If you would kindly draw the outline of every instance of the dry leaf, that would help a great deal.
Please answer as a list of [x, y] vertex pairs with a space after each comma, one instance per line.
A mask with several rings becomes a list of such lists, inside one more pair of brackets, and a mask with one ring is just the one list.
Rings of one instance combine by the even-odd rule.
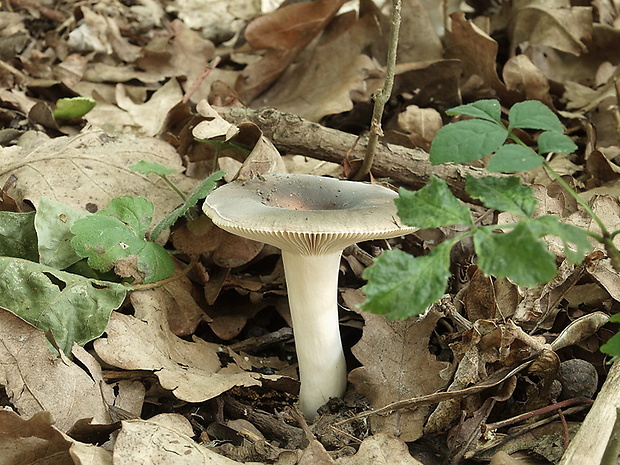
[[[91, 130], [74, 137], [60, 137], [55, 139], [37, 138], [39, 133], [28, 133], [20, 139], [21, 146], [0, 149], [4, 164], [0, 171], [0, 185], [4, 184], [11, 174], [19, 178], [11, 195], [21, 201], [27, 200], [37, 206], [40, 198], [44, 196], [82, 210], [93, 212], [106, 208], [112, 198], [124, 195], [144, 196], [155, 204], [154, 223], [162, 218], [165, 213], [171, 211], [181, 203], [179, 197], [156, 175], [142, 175], [127, 168], [141, 160], [156, 162], [181, 171], [182, 167], [179, 157], [171, 146], [154, 138], [138, 138], [127, 135], [111, 137], [99, 130]], [[180, 175], [170, 175], [171, 180], [182, 190], [191, 191], [200, 182]]]
[[[239, 462], [234, 461], [211, 451], [206, 447], [197, 443], [190, 437], [193, 433], [188, 423], [185, 429], [178, 421], [175, 426], [170, 426], [169, 422], [161, 423], [163, 419], [159, 416], [148, 421], [136, 420], [124, 421], [113, 451], [114, 463], [136, 463], [137, 458], [142, 463], [156, 463], [160, 465], [243, 465]], [[244, 462], [248, 465], [252, 465], [252, 462]]]
[[236, 89], [244, 101], [250, 102], [270, 86], [285, 70], [314, 37], [320, 33], [341, 7], [345, 0], [318, 0], [313, 2], [290, 3], [271, 13], [260, 17], [249, 23], [245, 31], [245, 37], [249, 45], [256, 49], [268, 49], [261, 59], [249, 65], [244, 69], [236, 83]]
[[17, 413], [6, 410], [0, 410], [0, 455], [3, 465], [15, 465], [41, 463], [48, 465], [65, 465], [72, 462], [69, 455], [70, 439], [66, 438], [54, 425], [54, 420], [49, 412], [40, 412], [35, 414], [28, 420], [22, 419]]
[[[365, 324], [362, 339], [352, 348], [352, 352], [363, 366], [350, 371], [349, 379], [357, 391], [365, 396], [374, 408], [380, 408], [392, 402], [428, 394], [445, 387], [446, 383], [439, 375], [449, 364], [445, 362], [439, 362], [429, 351], [428, 347], [430, 336], [439, 317], [431, 314], [421, 320], [411, 319], [400, 321], [386, 321], [384, 316], [364, 313]], [[412, 410], [397, 411], [386, 417], [376, 416], [371, 418], [372, 431], [376, 433], [381, 432], [400, 437], [404, 441], [413, 441], [422, 436], [422, 428], [428, 414], [428, 406]]]
[[194, 342], [187, 342], [177, 337], [168, 329], [164, 314], [159, 308], [162, 290], [158, 289], [151, 291], [143, 291], [133, 292], [130, 297], [136, 313], [135, 317], [114, 312], [106, 331], [107, 337], [96, 340], [94, 346], [96, 353], [108, 364], [127, 370], [147, 370], [154, 371], [163, 387], [172, 391], [177, 398], [190, 402], [202, 402], [217, 396], [235, 386], [261, 385], [260, 378], [278, 379], [254, 373], [239, 372], [229, 365], [225, 373], [220, 373], [222, 367], [218, 354], [220, 345], [205, 342], [198, 338], [194, 338]]
[[579, 55], [587, 51], [584, 41], [590, 39], [592, 32], [592, 7], [571, 6], [570, 0], [530, 0], [514, 4], [510, 17], [509, 30], [513, 51], [524, 44], [535, 46], [548, 46], [575, 55]]
[[79, 360], [81, 365], [77, 365], [64, 357], [59, 357], [51, 353], [50, 348], [43, 332], [35, 328], [8, 311], [0, 309], [0, 341], [0, 358], [4, 361], [0, 366], [0, 385], [4, 386], [12, 403], [24, 417], [29, 417], [45, 410], [52, 415], [59, 430], [66, 431], [78, 420], [90, 418], [97, 423], [109, 422], [108, 405], [102, 396], [105, 392], [111, 401], [113, 396], [111, 390], [103, 381], [100, 365], [85, 350], [78, 346], [74, 347], [74, 355]]
[[421, 462], [411, 456], [407, 446], [402, 440], [383, 433], [378, 433], [365, 439], [354, 456], [341, 458], [336, 461], [336, 465], [423, 465]]

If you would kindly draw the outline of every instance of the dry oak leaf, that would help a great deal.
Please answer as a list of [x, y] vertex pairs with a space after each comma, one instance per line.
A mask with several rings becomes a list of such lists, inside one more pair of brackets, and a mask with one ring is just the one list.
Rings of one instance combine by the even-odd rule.
[[263, 49], [268, 49], [261, 59], [247, 66], [239, 77], [235, 86], [241, 97], [247, 104], [264, 91], [281, 75], [308, 44], [320, 33], [336, 14], [346, 0], [317, 0], [312, 2], [290, 3], [273, 12], [255, 19], [249, 23], [245, 31], [245, 37], [249, 45], [256, 50]]
[[[421, 320], [414, 318], [402, 321], [387, 321], [384, 316], [364, 313], [365, 324], [361, 340], [351, 350], [363, 366], [352, 370], [348, 379], [355, 387], [356, 391], [363, 394], [375, 409], [394, 402], [432, 393], [446, 386], [446, 381], [441, 378], [440, 373], [450, 365], [446, 362], [440, 362], [430, 353], [428, 348], [430, 337], [440, 316], [431, 313]], [[395, 436], [407, 442], [416, 440], [423, 435], [423, 426], [430, 407], [421, 407], [414, 410], [403, 410], [397, 411], [388, 416], [371, 416], [371, 430], [376, 433], [380, 432]]]
[[235, 386], [261, 385], [261, 379], [278, 379], [278, 376], [268, 376], [255, 373], [244, 372], [230, 364], [223, 370], [218, 354], [220, 346], [195, 337], [193, 343], [183, 340], [174, 335], [170, 330], [164, 313], [160, 308], [163, 289], [133, 292], [130, 296], [135, 312], [135, 317], [114, 312], [106, 331], [108, 337], [95, 340], [94, 347], [97, 355], [107, 363], [116, 367], [128, 370], [153, 370], [163, 388], [171, 390], [176, 397], [187, 402], [201, 402], [213, 398]]
[[591, 39], [593, 24], [592, 7], [571, 6], [570, 0], [528, 0], [513, 3], [513, 8], [510, 14], [509, 32], [513, 51], [524, 44], [531, 46], [546, 46], [575, 55], [579, 55], [588, 51], [584, 41]]
[[0, 456], [4, 465], [44, 463], [51, 465], [61, 465], [73, 463], [68, 452], [72, 441], [54, 426], [54, 420], [49, 412], [43, 411], [33, 415], [27, 420], [20, 417], [17, 413], [6, 410], [0, 410]]
[[[41, 133], [29, 132], [20, 138], [19, 145], [7, 148], [0, 148], [0, 156], [4, 162], [0, 170], [0, 185], [4, 185], [11, 174], [18, 178], [14, 189], [9, 193], [18, 201], [31, 201], [36, 207], [43, 196], [82, 210], [93, 212], [106, 207], [112, 198], [126, 195], [147, 197], [155, 205], [154, 222], [159, 221], [163, 215], [177, 207], [181, 202], [178, 196], [156, 175], [143, 175], [132, 171], [128, 167], [143, 160], [159, 163], [179, 171], [183, 169], [180, 158], [172, 146], [154, 138], [139, 138], [128, 135], [109, 136], [100, 130], [90, 130], [73, 137], [62, 137], [51, 139]], [[182, 191], [190, 192], [198, 185], [199, 180], [191, 179], [181, 174], [174, 174], [169, 177]]]
[[337, 465], [424, 465], [410, 455], [407, 446], [402, 440], [383, 433], [378, 433], [364, 439], [357, 452], [354, 456], [340, 458], [336, 462]]
[[[58, 430], [67, 431], [76, 421], [91, 417], [95, 423], [107, 423], [110, 419], [108, 413], [108, 403], [113, 404], [111, 388], [104, 384], [100, 366], [89, 353], [74, 344], [73, 355], [80, 362], [80, 366], [63, 356], [59, 357], [51, 353], [49, 345], [43, 332], [6, 310], [0, 308], [0, 361], [0, 381], [15, 408], [24, 416], [29, 417], [43, 411], [49, 412], [54, 417]], [[101, 397], [104, 392], [110, 400], [106, 401]]]
[[[147, 421], [139, 420], [123, 421], [121, 430], [116, 440], [113, 453], [114, 463], [129, 463], [171, 465], [243, 465], [243, 464], [220, 455], [191, 439], [192, 432], [190, 424], [183, 428], [182, 420], [170, 422], [169, 415], [159, 415]], [[262, 465], [255, 462], [243, 462], [247, 465]]]
[[325, 116], [350, 111], [353, 107], [353, 100], [370, 101], [370, 96], [382, 82], [379, 78], [383, 73], [378, 63], [363, 53], [380, 33], [375, 17], [371, 12], [361, 17], [345, 30], [335, 37], [329, 37], [314, 49], [310, 57], [295, 66], [291, 66], [267, 92], [253, 101], [252, 107], [274, 107], [281, 111], [294, 114], [311, 121], [318, 121]]

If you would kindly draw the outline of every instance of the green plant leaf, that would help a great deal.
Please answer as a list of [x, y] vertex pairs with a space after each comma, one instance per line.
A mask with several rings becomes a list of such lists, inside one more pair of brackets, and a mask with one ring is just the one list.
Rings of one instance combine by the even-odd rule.
[[455, 241], [451, 240], [441, 243], [428, 255], [421, 257], [415, 257], [397, 249], [385, 252], [375, 260], [374, 264], [365, 270], [363, 276], [369, 281], [363, 289], [366, 294], [366, 299], [363, 305], [363, 310], [378, 314], [382, 314], [391, 319], [398, 318], [403, 319], [421, 314], [433, 303], [442, 297], [445, 292], [448, 280], [451, 275], [449, 268], [450, 262], [450, 250]]
[[545, 215], [532, 220], [530, 226], [531, 230], [540, 237], [547, 235], [551, 235], [559, 237], [563, 241], [564, 247], [564, 252], [569, 262], [576, 264], [580, 263], [583, 259], [592, 249], [592, 245], [590, 241], [590, 237], [587, 231], [573, 225], [561, 222], [557, 216], [553, 215]]
[[38, 261], [37, 236], [34, 224], [35, 218], [35, 212], [21, 213], [2, 211], [0, 214], [0, 256], [20, 258], [33, 261]]
[[431, 228], [458, 224], [473, 225], [469, 208], [461, 203], [452, 193], [445, 182], [441, 179], [433, 175], [427, 185], [417, 191], [411, 191], [401, 188], [399, 192], [399, 197], [395, 199], [398, 215], [405, 224], [422, 228]]
[[153, 229], [151, 236], [152, 240], [156, 240], [163, 231], [172, 225], [201, 199], [207, 196], [215, 187], [218, 181], [225, 175], [225, 171], [217, 171], [204, 180], [186, 200], [183, 204], [165, 216]]
[[69, 120], [82, 117], [94, 108], [96, 104], [95, 100], [89, 97], [74, 97], [72, 98], [63, 98], [56, 101], [56, 107], [52, 114], [56, 120]]
[[555, 276], [556, 272], [555, 257], [547, 248], [545, 243], [540, 238], [538, 229], [532, 226], [532, 221], [520, 221], [513, 230], [507, 233], [493, 233], [494, 226], [478, 228], [474, 234], [474, 243], [476, 252], [478, 256], [478, 266], [487, 274], [501, 278], [508, 277], [519, 285], [532, 287], [538, 284], [547, 282]]
[[[620, 333], [616, 333], [615, 335], [610, 338], [607, 342], [600, 347], [600, 351], [605, 354], [609, 355], [613, 358], [609, 362], [611, 363], [620, 357]], [[610, 318], [610, 321], [618, 322], [618, 318], [613, 318], [619, 314], [616, 314]]]
[[128, 195], [112, 199], [109, 203], [107, 209], [97, 212], [96, 215], [112, 217], [117, 219], [128, 226], [139, 236], [144, 236], [148, 230], [153, 218], [154, 208], [153, 203], [143, 197], [132, 197]]
[[541, 165], [544, 161], [544, 159], [528, 148], [515, 144], [501, 146], [491, 158], [486, 168], [490, 172], [513, 172], [528, 171]]
[[62, 351], [68, 355], [74, 342], [82, 345], [100, 336], [105, 330], [111, 312], [122, 304], [126, 294], [126, 289], [123, 285], [90, 279], [57, 270], [51, 267], [15, 258], [0, 257], [0, 305], [37, 327], [45, 331], [50, 330]]
[[142, 277], [144, 283], [156, 282], [170, 277], [174, 270], [174, 264], [168, 252], [160, 245], [147, 241], [145, 236], [151, 221], [153, 212], [153, 205], [146, 198], [125, 196], [111, 200], [108, 208], [97, 213], [76, 221], [70, 229], [74, 236], [70, 242], [78, 256], [88, 259], [88, 265], [99, 271], [108, 271], [112, 269], [122, 277]]
[[514, 104], [509, 113], [509, 129], [519, 128], [545, 130], [558, 132], [562, 133], [564, 129], [559, 119], [548, 106], [537, 100], [528, 100]]
[[520, 216], [530, 217], [534, 211], [537, 203], [532, 188], [521, 183], [520, 179], [514, 176], [504, 177], [494, 177], [490, 176], [479, 178], [475, 178], [469, 175], [466, 177], [466, 190], [472, 197], [481, 201], [486, 207], [514, 214]]
[[545, 131], [539, 135], [538, 141], [539, 153], [572, 153], [577, 149], [577, 145], [573, 142], [571, 138], [562, 133], [553, 131]]
[[34, 222], [38, 238], [39, 263], [61, 270], [67, 268], [82, 259], [76, 254], [71, 244], [72, 234], [70, 229], [76, 220], [86, 217], [89, 213], [74, 208], [43, 196], [39, 201]]
[[430, 160], [433, 165], [450, 162], [459, 163], [467, 163], [481, 158], [499, 149], [505, 141], [509, 132], [502, 126], [486, 120], [473, 119], [449, 124], [441, 128], [436, 134], [430, 149]]
[[501, 124], [501, 109], [500, 102], [495, 99], [482, 99], [468, 104], [455, 107], [446, 111], [446, 115], [463, 115], [483, 119]]
[[166, 166], [156, 162], [148, 162], [142, 159], [141, 161], [129, 167], [129, 169], [141, 174], [155, 174], [161, 176], [165, 176], [171, 174], [178, 172], [175, 169], [167, 167]]

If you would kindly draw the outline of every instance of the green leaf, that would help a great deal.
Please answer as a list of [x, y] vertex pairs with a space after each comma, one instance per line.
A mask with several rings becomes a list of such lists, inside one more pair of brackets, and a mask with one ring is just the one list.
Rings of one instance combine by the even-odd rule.
[[564, 247], [564, 252], [569, 262], [576, 264], [580, 263], [583, 259], [592, 249], [592, 245], [587, 231], [576, 226], [561, 222], [557, 216], [553, 215], [544, 215], [531, 221], [530, 229], [540, 237], [547, 235], [551, 235], [559, 237], [563, 241]]
[[111, 312], [122, 304], [126, 294], [126, 289], [123, 285], [90, 279], [57, 270], [51, 267], [15, 258], [0, 257], [0, 305], [37, 327], [45, 331], [51, 330], [62, 351], [68, 354], [74, 341], [82, 345], [100, 336], [105, 330]]
[[446, 111], [446, 115], [463, 115], [487, 120], [493, 122], [501, 123], [501, 109], [500, 102], [495, 99], [483, 99], [469, 104], [458, 106]]
[[160, 245], [147, 241], [145, 236], [152, 218], [153, 207], [152, 203], [143, 198], [126, 196], [111, 200], [108, 209], [75, 221], [70, 231], [75, 235], [70, 242], [78, 256], [88, 259], [88, 265], [99, 271], [108, 271], [114, 268], [115, 272], [123, 277], [143, 277], [143, 283], [156, 282], [170, 277], [174, 270], [174, 264], [168, 252]]
[[36, 213], [34, 223], [38, 238], [39, 263], [63, 270], [82, 259], [76, 254], [71, 244], [72, 234], [70, 229], [76, 220], [88, 216], [87, 212], [76, 209], [46, 197], [42, 197], [39, 202]]
[[177, 170], [165, 166], [159, 163], [153, 162], [148, 162], [142, 159], [141, 161], [129, 167], [129, 169], [141, 174], [155, 174], [161, 176], [165, 176], [169, 174], [177, 173]]
[[476, 252], [478, 256], [478, 265], [485, 273], [500, 278], [508, 277], [519, 285], [531, 287], [541, 283], [545, 283], [552, 279], [556, 273], [555, 257], [547, 248], [545, 243], [539, 237], [539, 230], [531, 227], [532, 221], [520, 221], [513, 230], [507, 233], [493, 233], [494, 226], [478, 228], [474, 234], [474, 243]]
[[225, 171], [217, 171], [204, 180], [186, 200], [183, 204], [165, 216], [153, 229], [151, 236], [151, 240], [156, 240], [163, 231], [172, 225], [201, 199], [207, 196], [215, 187], [218, 181], [225, 175]]
[[35, 218], [35, 212], [19, 213], [4, 211], [0, 213], [0, 256], [20, 258], [33, 261], [38, 261], [37, 240], [37, 236], [34, 224]]
[[577, 149], [577, 145], [572, 140], [572, 139], [565, 134], [553, 131], [545, 131], [539, 135], [538, 141], [539, 153], [572, 153]]
[[427, 185], [417, 191], [411, 191], [401, 188], [399, 192], [399, 198], [395, 199], [398, 215], [405, 224], [422, 228], [431, 228], [458, 224], [473, 225], [469, 208], [461, 203], [452, 193], [445, 182], [441, 179], [433, 175]]
[[94, 108], [96, 104], [95, 100], [89, 97], [75, 97], [73, 98], [64, 98], [57, 100], [55, 110], [53, 111], [53, 115], [56, 120], [69, 120], [82, 117]]
[[397, 249], [385, 252], [375, 260], [374, 264], [365, 270], [363, 276], [368, 282], [363, 289], [366, 295], [366, 299], [363, 305], [364, 311], [385, 315], [389, 318], [398, 318], [403, 319], [421, 314], [433, 303], [443, 296], [450, 276], [450, 250], [455, 240], [440, 243], [428, 256], [415, 257]]
[[509, 144], [501, 147], [491, 158], [487, 166], [487, 171], [492, 172], [514, 172], [527, 171], [537, 167], [543, 163], [544, 159], [528, 148], [515, 144]]
[[509, 115], [509, 129], [519, 128], [545, 130], [559, 132], [563, 132], [564, 129], [559, 119], [548, 106], [537, 100], [530, 100], [516, 103], [511, 109]]
[[443, 127], [437, 132], [430, 149], [430, 160], [433, 165], [449, 162], [460, 163], [467, 163], [481, 158], [499, 149], [505, 141], [509, 132], [502, 126], [486, 120], [478, 120], [474, 119], [449, 124]]
[[139, 236], [144, 236], [148, 230], [152, 220], [154, 211], [153, 203], [142, 197], [132, 197], [127, 195], [112, 199], [109, 203], [107, 209], [97, 212], [96, 215], [113, 217], [117, 219], [125, 224], [134, 231]]
[[[600, 351], [605, 354], [612, 356], [611, 362], [615, 361], [620, 355], [620, 333], [617, 333], [612, 337], [604, 344], [600, 347]], [[610, 320], [611, 321], [613, 320], [613, 316]]]
[[489, 176], [480, 178], [475, 178], [468, 174], [466, 181], [466, 190], [472, 197], [481, 201], [486, 207], [522, 216], [530, 217], [534, 211], [537, 203], [532, 188], [521, 183], [520, 179], [514, 176], [498, 178]]

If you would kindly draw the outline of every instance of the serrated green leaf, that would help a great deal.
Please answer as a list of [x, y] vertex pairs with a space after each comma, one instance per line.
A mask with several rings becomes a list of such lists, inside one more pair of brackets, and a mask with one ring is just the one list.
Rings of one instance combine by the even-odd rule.
[[495, 99], [483, 99], [472, 103], [455, 107], [446, 111], [446, 115], [463, 115], [487, 120], [493, 122], [501, 123], [501, 109], [500, 102]]
[[165, 216], [153, 229], [151, 236], [152, 240], [156, 240], [163, 231], [172, 225], [201, 199], [207, 196], [215, 187], [218, 181], [225, 175], [225, 171], [217, 171], [204, 180], [186, 200], [183, 204]]
[[509, 144], [501, 147], [491, 158], [486, 168], [490, 172], [515, 172], [528, 171], [541, 165], [544, 161], [544, 159], [528, 148], [515, 144]]
[[34, 224], [35, 216], [35, 212], [21, 213], [2, 211], [0, 214], [0, 256], [20, 258], [33, 261], [38, 261], [37, 236]]
[[55, 110], [53, 111], [53, 115], [56, 120], [69, 120], [82, 117], [94, 108], [97, 102], [93, 98], [87, 97], [74, 97], [72, 98], [64, 98], [57, 100]]
[[449, 124], [443, 127], [437, 132], [430, 149], [430, 160], [433, 165], [450, 162], [459, 163], [467, 163], [481, 158], [499, 149], [506, 140], [508, 133], [504, 127], [486, 120], [473, 119]]
[[547, 248], [545, 243], [539, 238], [538, 231], [532, 231], [531, 221], [520, 221], [513, 230], [507, 233], [493, 233], [493, 226], [478, 228], [474, 234], [474, 244], [478, 259], [478, 266], [487, 274], [501, 278], [508, 277], [519, 285], [531, 287], [541, 283], [545, 283], [552, 279], [556, 273], [555, 257]]
[[39, 263], [62, 270], [80, 261], [81, 257], [76, 254], [71, 243], [73, 235], [70, 230], [75, 221], [88, 216], [87, 212], [73, 208], [44, 196], [39, 200], [34, 222], [38, 238]]
[[96, 213], [96, 215], [107, 216], [118, 219], [134, 231], [137, 236], [144, 236], [148, 230], [153, 218], [154, 208], [153, 203], [142, 197], [132, 197], [128, 195], [112, 199], [109, 203], [107, 208]]
[[418, 191], [411, 191], [401, 188], [399, 192], [399, 197], [395, 199], [398, 215], [405, 224], [422, 228], [431, 228], [458, 224], [473, 225], [469, 208], [464, 205], [452, 194], [445, 181], [435, 176], [431, 176], [429, 183]]
[[166, 166], [156, 162], [148, 162], [142, 159], [141, 161], [129, 167], [129, 169], [141, 174], [155, 174], [161, 176], [165, 176], [169, 174], [177, 173], [177, 170]]
[[537, 100], [528, 100], [514, 104], [509, 113], [509, 129], [519, 128], [545, 130], [559, 132], [563, 132], [563, 127], [559, 119], [548, 106]]
[[365, 270], [363, 276], [369, 281], [363, 289], [366, 295], [366, 299], [363, 305], [363, 310], [374, 313], [382, 314], [391, 319], [397, 318], [402, 319], [422, 314], [430, 305], [442, 297], [445, 292], [448, 280], [451, 275], [449, 268], [450, 262], [450, 249], [455, 241], [446, 241], [437, 246], [429, 255], [421, 257], [414, 257], [397, 249], [386, 252], [376, 259], [374, 264]]
[[551, 235], [559, 237], [563, 241], [564, 247], [564, 252], [570, 263], [579, 264], [592, 249], [592, 245], [587, 231], [573, 225], [561, 222], [557, 216], [553, 215], [544, 215], [531, 221], [530, 229], [540, 237], [547, 235]]
[[68, 354], [74, 342], [82, 345], [100, 336], [105, 330], [111, 312], [121, 306], [126, 294], [126, 288], [119, 284], [89, 279], [25, 260], [4, 257], [0, 257], [0, 305], [37, 327], [45, 331], [51, 330], [62, 351]]
[[532, 188], [521, 183], [520, 179], [514, 176], [504, 177], [493, 177], [489, 176], [480, 178], [475, 178], [469, 175], [466, 177], [466, 190], [472, 197], [481, 201], [486, 207], [514, 214], [520, 216], [530, 217], [534, 211], [537, 203]]
[[573, 142], [571, 138], [562, 133], [553, 131], [546, 131], [541, 133], [538, 139], [539, 153], [572, 153], [577, 149], [577, 145]]

